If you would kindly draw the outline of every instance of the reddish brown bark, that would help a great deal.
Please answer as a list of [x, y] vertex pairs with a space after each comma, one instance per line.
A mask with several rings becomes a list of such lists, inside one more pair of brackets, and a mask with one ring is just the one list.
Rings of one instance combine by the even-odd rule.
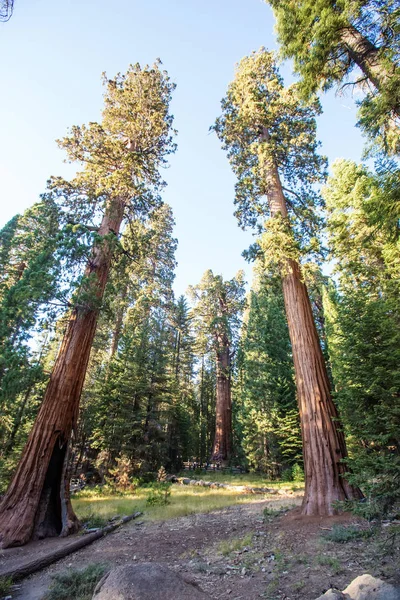
[[353, 26], [348, 26], [341, 31], [341, 39], [347, 50], [351, 58], [358, 66], [364, 74], [380, 92], [391, 76], [386, 67], [382, 62], [379, 49], [366, 38]]
[[[343, 462], [347, 455], [345, 440], [340, 424], [337, 410], [332, 400], [330, 384], [306, 286], [302, 278], [299, 263], [292, 259], [286, 259], [282, 267], [282, 282], [285, 308], [293, 354], [302, 435], [305, 476], [305, 493], [302, 506], [302, 515], [331, 515], [335, 513], [332, 503], [338, 500], [353, 499], [362, 497], [361, 492], [349, 484], [343, 476], [345, 469]], [[288, 217], [287, 208], [277, 167], [272, 159], [268, 165], [267, 186], [267, 195], [272, 217], [280, 215], [285, 219]], [[264, 131], [264, 139], [268, 140], [268, 132]]]
[[211, 460], [220, 462], [225, 465], [230, 459], [232, 452], [232, 417], [231, 394], [230, 367], [230, 356], [229, 341], [226, 335], [223, 335], [219, 350], [217, 350], [217, 377], [216, 400], [216, 425], [214, 442], [211, 456]]
[[118, 198], [109, 204], [98, 232], [101, 239], [96, 245], [85, 273], [85, 305], [77, 305], [72, 312], [39, 412], [16, 471], [8, 490], [0, 505], [0, 536], [3, 547], [23, 544], [33, 537], [40, 538], [55, 535], [66, 535], [77, 529], [78, 523], [69, 498], [69, 483], [66, 470], [69, 439], [77, 420], [80, 398], [98, 318], [99, 309], [108, 277], [112, 255], [112, 249], [106, 235], [118, 234], [123, 216], [124, 202]]

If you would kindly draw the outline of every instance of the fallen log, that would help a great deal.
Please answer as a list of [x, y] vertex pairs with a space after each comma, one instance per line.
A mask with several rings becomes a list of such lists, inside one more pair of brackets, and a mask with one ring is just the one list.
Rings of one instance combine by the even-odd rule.
[[57, 561], [105, 536], [116, 529], [120, 526], [136, 518], [142, 514], [140, 511], [123, 517], [117, 521], [92, 533], [80, 536], [71, 542], [52, 552], [23, 564], [17, 567], [10, 567], [0, 571], [0, 577], [11, 578], [13, 582], [20, 580], [40, 570]]

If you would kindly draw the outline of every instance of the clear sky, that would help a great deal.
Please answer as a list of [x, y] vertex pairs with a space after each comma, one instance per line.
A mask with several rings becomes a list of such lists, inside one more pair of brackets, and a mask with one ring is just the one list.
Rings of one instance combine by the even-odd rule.
[[[220, 101], [233, 76], [235, 62], [258, 47], [276, 48], [272, 12], [262, 0], [121, 0], [114, 2], [108, 0], [15, 0], [15, 13], [9, 23], [0, 23], [0, 68], [2, 87], [0, 98], [0, 226], [37, 200], [49, 176], [72, 174], [71, 167], [63, 163], [63, 153], [57, 147], [54, 140], [63, 136], [70, 125], [98, 120], [102, 102], [101, 72], [105, 71], [111, 76], [126, 69], [130, 63], [152, 63], [158, 56], [177, 85], [172, 107], [178, 132], [178, 150], [164, 176], [169, 185], [163, 197], [173, 208], [176, 223], [175, 234], [179, 241], [177, 274], [175, 288], [177, 294], [184, 293], [188, 285], [197, 283], [208, 267], [229, 279], [242, 267], [250, 280], [251, 270], [240, 254], [252, 241], [252, 233], [239, 230], [233, 215], [233, 195], [234, 177], [216, 136], [208, 131], [220, 111]], [[336, 97], [331, 93], [323, 97], [324, 114], [319, 121], [319, 136], [323, 144], [323, 151], [331, 161], [338, 157], [361, 159], [362, 139], [355, 125], [356, 108], [350, 97]], [[291, 81], [290, 64], [281, 71]]]

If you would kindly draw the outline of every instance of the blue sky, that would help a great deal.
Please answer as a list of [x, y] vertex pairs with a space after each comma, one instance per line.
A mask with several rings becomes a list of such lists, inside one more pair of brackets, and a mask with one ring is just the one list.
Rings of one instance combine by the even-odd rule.
[[[15, 12], [9, 23], [0, 23], [0, 68], [2, 87], [0, 98], [0, 227], [15, 214], [37, 201], [50, 175], [67, 176], [73, 172], [70, 166], [63, 163], [63, 153], [57, 147], [54, 140], [63, 136], [70, 125], [98, 120], [102, 102], [101, 72], [105, 71], [111, 76], [126, 69], [130, 63], [151, 63], [159, 56], [177, 86], [172, 106], [178, 132], [178, 150], [164, 176], [169, 185], [163, 197], [173, 208], [176, 223], [175, 234], [179, 241], [177, 256], [178, 265], [175, 289], [177, 294], [184, 293], [188, 285], [197, 283], [208, 267], [229, 279], [242, 267], [250, 280], [251, 270], [240, 254], [252, 241], [252, 233], [239, 230], [233, 215], [233, 194], [234, 178], [218, 140], [209, 130], [220, 110], [220, 101], [233, 76], [235, 62], [258, 47], [276, 48], [272, 12], [262, 0], [120, 0], [116, 3], [103, 0], [15, 0]], [[361, 159], [362, 139], [355, 125], [356, 108], [350, 97], [337, 97], [331, 93], [322, 97], [324, 113], [319, 120], [319, 136], [323, 144], [323, 151], [331, 161], [339, 157]], [[290, 64], [281, 69], [288, 83], [292, 80]]]

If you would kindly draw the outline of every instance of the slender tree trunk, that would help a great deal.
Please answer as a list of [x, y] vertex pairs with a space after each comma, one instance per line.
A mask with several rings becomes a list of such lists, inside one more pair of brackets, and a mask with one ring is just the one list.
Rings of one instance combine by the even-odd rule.
[[230, 373], [230, 351], [228, 339], [224, 336], [220, 348], [217, 352], [217, 379], [216, 402], [216, 425], [214, 443], [211, 458], [212, 461], [220, 461], [223, 465], [228, 462], [232, 453], [232, 415], [231, 396]]
[[[338, 413], [332, 399], [329, 379], [316, 328], [313, 317], [311, 305], [306, 286], [302, 278], [299, 263], [292, 259], [287, 259], [281, 268], [284, 302], [293, 354], [302, 435], [305, 472], [305, 492], [302, 508], [302, 515], [332, 515], [336, 512], [331, 503], [340, 500], [360, 498], [362, 494], [358, 489], [351, 486], [343, 476], [346, 468], [342, 461], [347, 455], [345, 440], [338, 417]], [[286, 220], [288, 216], [287, 208], [277, 167], [275, 162], [272, 158], [267, 166], [267, 194], [272, 217], [280, 215]], [[263, 131], [264, 140], [269, 140], [268, 131]]]
[[125, 302], [127, 297], [128, 291], [128, 284], [126, 283], [121, 293], [120, 300], [120, 305], [117, 311], [116, 320], [113, 333], [111, 346], [110, 351], [110, 359], [113, 358], [117, 351], [119, 342], [121, 335], [125, 310]]
[[[0, 535], [3, 547], [22, 545], [32, 538], [41, 538], [53, 535], [66, 535], [76, 530], [79, 524], [73, 511], [69, 496], [69, 483], [67, 473], [67, 451], [72, 430], [77, 421], [80, 398], [97, 323], [98, 315], [111, 264], [112, 249], [108, 239], [104, 239], [95, 245], [92, 256], [85, 273], [85, 291], [79, 297], [86, 302], [85, 306], [78, 305], [73, 310], [37, 417], [11, 484], [0, 506]], [[117, 199], [109, 203], [98, 232], [100, 239], [119, 232], [123, 216], [124, 201]]]

